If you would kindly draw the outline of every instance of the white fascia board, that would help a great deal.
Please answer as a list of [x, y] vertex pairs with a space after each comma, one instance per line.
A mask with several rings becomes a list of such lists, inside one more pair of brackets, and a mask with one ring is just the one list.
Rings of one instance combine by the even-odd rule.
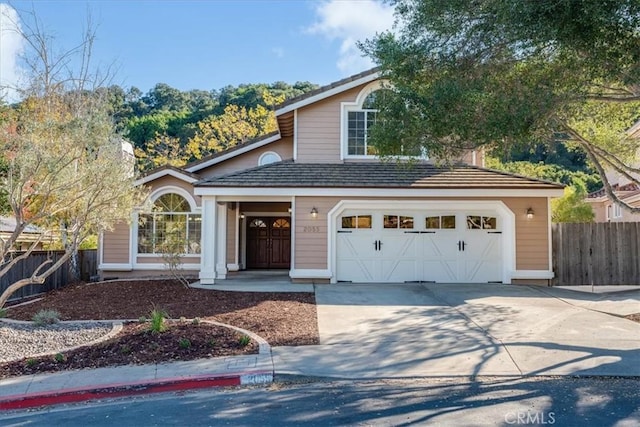
[[275, 111], [276, 117], [322, 100], [353, 88], [370, 82], [380, 78], [379, 72], [376, 72], [360, 78], [335, 87], [319, 93], [313, 96], [306, 98]]
[[277, 134], [265, 139], [246, 146], [246, 147], [241, 148], [219, 156], [206, 161], [184, 169], [187, 171], [193, 173], [211, 166], [225, 161], [229, 159], [240, 155], [253, 150], [264, 146], [281, 139], [281, 134]]
[[317, 197], [321, 196], [332, 197], [355, 197], [359, 196], [364, 197], [494, 197], [561, 197], [564, 189], [438, 189], [393, 189], [359, 188], [301, 188], [279, 187], [195, 187], [195, 195], [204, 196], [228, 196], [233, 197], [254, 196], [263, 197], [284, 196]]
[[142, 185], [160, 178], [169, 175], [191, 184], [199, 180], [189, 175], [181, 173], [172, 169], [166, 169], [151, 174], [134, 181], [134, 185], [137, 186]]

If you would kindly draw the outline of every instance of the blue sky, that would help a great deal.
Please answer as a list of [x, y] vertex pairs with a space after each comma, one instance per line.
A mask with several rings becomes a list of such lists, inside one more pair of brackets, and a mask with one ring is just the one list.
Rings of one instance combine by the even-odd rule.
[[[371, 64], [355, 47], [356, 41], [373, 35], [378, 31], [390, 28], [393, 21], [391, 8], [375, 0], [273, 1], [213, 1], [59, 1], [11, 1], [3, 6], [4, 13], [13, 9], [17, 11], [18, 20], [27, 18], [23, 11], [34, 9], [49, 34], [56, 36], [56, 44], [68, 50], [80, 39], [88, 11], [97, 25], [96, 58], [101, 64], [115, 63], [119, 69], [114, 83], [135, 87], [146, 91], [159, 81], [181, 89], [217, 89], [230, 84], [284, 81], [288, 82], [303, 81], [325, 84], [369, 68]], [[0, 56], [2, 64], [0, 78], [4, 84], [20, 72], [16, 49], [7, 33], [4, 20]]]

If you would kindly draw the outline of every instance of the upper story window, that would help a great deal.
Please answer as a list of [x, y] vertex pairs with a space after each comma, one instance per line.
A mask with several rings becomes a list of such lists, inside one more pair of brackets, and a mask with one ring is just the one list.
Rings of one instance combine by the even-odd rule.
[[[382, 82], [376, 81], [364, 87], [354, 102], [342, 102], [341, 107], [342, 118], [341, 141], [341, 158], [364, 159], [372, 158], [380, 155], [380, 150], [372, 144], [370, 139], [371, 131], [379, 119], [378, 108], [380, 98], [391, 91], [384, 87]], [[398, 153], [392, 154], [402, 158], [411, 157], [427, 160], [428, 158], [426, 151], [420, 147], [416, 148], [403, 146], [398, 148]]]
[[347, 155], [352, 156], [376, 155], [377, 153], [374, 147], [368, 144], [368, 139], [369, 131], [376, 121], [376, 116], [378, 111], [375, 107], [375, 102], [376, 94], [380, 91], [373, 91], [364, 100], [360, 108], [347, 111]]
[[138, 235], [138, 254], [173, 254], [177, 253], [190, 254], [200, 254], [201, 215], [191, 212], [191, 207], [188, 201], [181, 195], [174, 193], [167, 193], [156, 199], [152, 213], [139, 214]]

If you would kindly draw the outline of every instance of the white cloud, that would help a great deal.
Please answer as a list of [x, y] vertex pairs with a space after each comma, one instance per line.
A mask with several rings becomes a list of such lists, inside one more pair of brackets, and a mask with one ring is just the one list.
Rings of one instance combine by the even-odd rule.
[[17, 93], [13, 88], [17, 86], [21, 77], [22, 73], [18, 63], [18, 59], [25, 49], [24, 40], [18, 31], [20, 27], [20, 22], [18, 14], [10, 5], [0, 3], [0, 98], [10, 102], [16, 101]]
[[368, 58], [363, 56], [356, 43], [371, 37], [380, 32], [392, 29], [394, 20], [393, 13], [393, 7], [376, 0], [328, 0], [319, 4], [316, 8], [317, 21], [307, 29], [309, 33], [321, 35], [331, 40], [340, 40], [339, 57], [336, 66], [345, 74], [354, 74], [372, 67], [374, 63]]

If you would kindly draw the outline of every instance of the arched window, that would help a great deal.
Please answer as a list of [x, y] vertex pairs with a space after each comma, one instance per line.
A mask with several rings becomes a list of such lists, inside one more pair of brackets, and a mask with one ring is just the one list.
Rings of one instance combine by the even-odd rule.
[[372, 92], [365, 97], [361, 105], [347, 111], [347, 155], [352, 156], [369, 156], [377, 154], [375, 148], [368, 143], [368, 135], [371, 128], [376, 123], [376, 116], [378, 111], [375, 107], [376, 94], [381, 91], [379, 90]]
[[174, 193], [166, 193], [156, 199], [152, 213], [139, 214], [138, 235], [138, 254], [199, 254], [201, 237], [201, 215], [192, 212], [189, 202], [181, 195]]
[[279, 154], [278, 154], [274, 152], [270, 151], [262, 154], [259, 158], [259, 166], [261, 166], [281, 161], [282, 160]]

